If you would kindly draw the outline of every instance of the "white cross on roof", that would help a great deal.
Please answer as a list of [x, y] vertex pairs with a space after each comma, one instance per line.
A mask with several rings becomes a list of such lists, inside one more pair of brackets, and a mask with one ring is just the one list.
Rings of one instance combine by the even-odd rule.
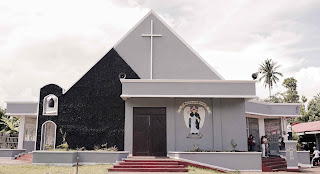
[[153, 63], [152, 65], [153, 57], [153, 37], [160, 37], [163, 35], [159, 34], [153, 34], [153, 20], [151, 20], [151, 30], [150, 34], [142, 34], [142, 37], [150, 37], [151, 39], [151, 43], [150, 50], [151, 48], [150, 53], [150, 67], [151, 65], [150, 72], [150, 79], [152, 79], [152, 74], [153, 76], [152, 69]]

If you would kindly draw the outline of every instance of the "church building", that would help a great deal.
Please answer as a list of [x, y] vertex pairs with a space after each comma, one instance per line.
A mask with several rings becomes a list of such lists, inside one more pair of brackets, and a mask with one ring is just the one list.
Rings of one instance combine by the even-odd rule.
[[[286, 136], [286, 118], [300, 116], [297, 110], [298, 104], [287, 105], [285, 110], [276, 109], [271, 113], [274, 107], [262, 103], [250, 102], [249, 100], [256, 98], [256, 80], [226, 80], [178, 35], [154, 12], [151, 11], [142, 19], [91, 68], [70, 89], [66, 90], [55, 84], [46, 85], [40, 89], [39, 102], [32, 104], [32, 111], [24, 115], [23, 111], [19, 111], [30, 107], [20, 103], [8, 102], [8, 114], [18, 116], [33, 123], [29, 125], [24, 122], [20, 134], [20, 148], [39, 150], [53, 149], [62, 144], [64, 136], [71, 149], [81, 148], [92, 149], [98, 145], [107, 144], [108, 147], [115, 146], [121, 151], [128, 151], [131, 156], [167, 156], [168, 152], [191, 151], [196, 147], [206, 150], [215, 151], [229, 151], [234, 150], [234, 143], [237, 151], [248, 151], [248, 134], [253, 133], [258, 140], [265, 132], [265, 123], [270, 118], [280, 120], [273, 122], [279, 125], [277, 135]], [[24, 146], [26, 134], [30, 134], [32, 143]], [[24, 130], [27, 125], [32, 128], [33, 134]]]

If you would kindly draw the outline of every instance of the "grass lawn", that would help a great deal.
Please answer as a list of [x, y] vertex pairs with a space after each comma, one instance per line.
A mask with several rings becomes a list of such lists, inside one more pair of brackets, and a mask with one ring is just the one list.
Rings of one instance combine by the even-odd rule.
[[192, 174], [224, 174], [220, 172], [207, 169], [202, 169], [194, 167], [189, 166], [189, 168], [188, 166], [189, 172], [187, 173]]
[[[0, 165], [0, 174], [69, 174], [71, 171], [71, 174], [75, 174], [76, 172], [76, 167], [67, 167], [47, 166], [39, 166], [28, 164], [24, 164], [26, 165]], [[112, 165], [87, 165], [83, 166], [79, 166], [79, 174], [103, 174], [107, 173], [107, 169], [112, 167]], [[201, 169], [193, 167], [189, 167], [189, 174], [217, 174], [221, 172], [219, 172], [206, 169]]]
[[[1, 166], [0, 164], [0, 174], [69, 174], [71, 170], [71, 174], [75, 174], [76, 172], [76, 167], [67, 167], [47, 166], [41, 166], [28, 164], [26, 165], [9, 165]], [[103, 174], [107, 173], [107, 169], [113, 166], [111, 165], [86, 165], [84, 166], [79, 166], [79, 174]]]

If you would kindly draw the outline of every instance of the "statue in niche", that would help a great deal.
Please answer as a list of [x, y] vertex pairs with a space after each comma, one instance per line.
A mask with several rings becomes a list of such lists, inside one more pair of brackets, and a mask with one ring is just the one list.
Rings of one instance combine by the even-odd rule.
[[200, 133], [200, 129], [203, 125], [203, 123], [201, 119], [202, 115], [204, 118], [205, 114], [205, 111], [203, 107], [198, 107], [194, 105], [195, 106], [190, 107], [186, 107], [184, 110], [184, 115], [186, 123], [186, 125], [188, 121], [188, 128], [190, 128], [190, 132], [187, 138], [194, 138], [198, 139], [202, 137], [202, 134]]

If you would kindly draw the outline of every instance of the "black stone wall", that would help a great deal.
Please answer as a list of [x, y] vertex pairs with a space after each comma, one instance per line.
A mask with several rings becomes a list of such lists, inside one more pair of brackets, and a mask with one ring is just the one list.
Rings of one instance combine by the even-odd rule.
[[[40, 149], [41, 133], [41, 126], [46, 120], [51, 120], [57, 124], [57, 131], [56, 146], [62, 143], [62, 136], [58, 130], [62, 129], [62, 131], [67, 133], [66, 140], [71, 148], [86, 147], [86, 149], [91, 149], [96, 145], [108, 143], [108, 146], [112, 146], [116, 145], [120, 150], [123, 150], [124, 142], [124, 130], [125, 108], [125, 102], [119, 97], [122, 93], [122, 86], [119, 77], [120, 73], [126, 73], [126, 79], [139, 79], [138, 75], [130, 67], [120, 56], [114, 49], [112, 49], [96, 64], [75, 84], [64, 94], [62, 94], [62, 89], [55, 85], [49, 85], [42, 88], [40, 94], [37, 139], [37, 149]], [[52, 93], [58, 97], [58, 116], [42, 116], [42, 101], [45, 96]]]

